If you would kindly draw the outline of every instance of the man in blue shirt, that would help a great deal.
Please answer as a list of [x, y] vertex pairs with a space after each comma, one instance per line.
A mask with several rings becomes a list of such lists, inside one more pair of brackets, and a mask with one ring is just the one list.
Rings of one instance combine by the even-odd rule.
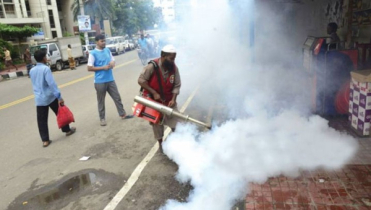
[[[46, 64], [47, 60], [46, 53], [47, 55], [46, 49], [39, 49], [34, 53], [34, 57], [37, 62], [36, 66], [30, 70], [30, 75], [33, 87], [37, 109], [37, 117], [39, 132], [43, 143], [43, 147], [47, 147], [52, 142], [49, 138], [48, 125], [48, 118], [49, 106], [53, 111], [57, 116], [59, 104], [63, 105], [64, 101], [61, 96], [61, 94], [55, 82], [52, 74], [50, 69]], [[71, 135], [76, 131], [76, 128], [67, 125], [62, 128], [62, 132], [65, 132], [67, 137]]]
[[119, 116], [123, 119], [128, 119], [134, 117], [131, 115], [127, 115], [124, 109], [118, 89], [113, 77], [112, 69], [114, 68], [115, 62], [110, 50], [105, 47], [105, 36], [100, 34], [95, 37], [96, 44], [96, 48], [89, 53], [88, 64], [88, 71], [92, 71], [95, 72], [95, 77], [94, 81], [97, 94], [98, 108], [101, 126], [106, 126], [105, 113], [105, 99], [106, 93], [107, 91], [115, 103]]
[[141, 34], [141, 38], [139, 39], [138, 40], [138, 45], [140, 46], [141, 50], [145, 51], [143, 52], [148, 52], [148, 44], [147, 39], [145, 39], [143, 34]]

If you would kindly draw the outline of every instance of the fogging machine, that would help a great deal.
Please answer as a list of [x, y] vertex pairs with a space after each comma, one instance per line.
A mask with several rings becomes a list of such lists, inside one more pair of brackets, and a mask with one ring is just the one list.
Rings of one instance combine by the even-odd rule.
[[211, 129], [211, 126], [207, 124], [192, 118], [187, 115], [185, 115], [169, 107], [163, 105], [149, 98], [145, 98], [140, 96], [135, 96], [134, 101], [137, 102], [137, 103], [134, 109], [134, 113], [133, 114], [138, 117], [142, 118], [152, 123], [157, 124], [161, 124], [163, 119], [164, 115], [168, 116], [172, 116], [183, 120], [189, 122]]

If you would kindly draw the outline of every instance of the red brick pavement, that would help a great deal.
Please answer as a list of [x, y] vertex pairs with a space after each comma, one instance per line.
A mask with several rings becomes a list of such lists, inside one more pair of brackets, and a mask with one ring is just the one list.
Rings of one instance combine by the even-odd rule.
[[[282, 176], [269, 178], [269, 180], [263, 184], [258, 184], [250, 183], [251, 192], [246, 196], [246, 210], [280, 210], [282, 209], [301, 210], [362, 210], [371, 209], [371, 138], [361, 138], [357, 137], [360, 147], [358, 153], [350, 163], [340, 170], [334, 171], [326, 171], [322, 170], [312, 171], [302, 171], [299, 177], [295, 178], [290, 178]], [[330, 119], [329, 124], [336, 129], [343, 132], [345, 131], [354, 136], [353, 132], [348, 130], [348, 123], [346, 118]]]

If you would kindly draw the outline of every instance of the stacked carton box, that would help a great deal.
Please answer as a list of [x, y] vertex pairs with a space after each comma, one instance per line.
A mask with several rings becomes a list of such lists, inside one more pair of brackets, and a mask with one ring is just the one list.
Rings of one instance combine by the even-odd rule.
[[349, 119], [351, 123], [351, 127], [356, 131], [358, 135], [365, 136], [370, 135], [371, 110], [371, 70], [365, 70], [361, 71], [352, 71], [351, 74], [352, 78], [351, 79], [350, 87], [349, 110]]

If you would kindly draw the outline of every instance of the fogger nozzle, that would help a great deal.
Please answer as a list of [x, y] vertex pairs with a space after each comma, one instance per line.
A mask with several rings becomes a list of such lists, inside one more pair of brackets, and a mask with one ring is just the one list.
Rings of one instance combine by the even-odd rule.
[[135, 96], [134, 101], [140, 104], [142, 104], [146, 106], [156, 110], [160, 112], [165, 115], [169, 116], [173, 116], [199, 125], [205, 127], [209, 129], [211, 129], [211, 125], [209, 125], [207, 124], [192, 118], [187, 115], [181, 114], [183, 113], [178, 112], [171, 108], [163, 105], [159, 103], [149, 100], [143, 97], [137, 96]]

